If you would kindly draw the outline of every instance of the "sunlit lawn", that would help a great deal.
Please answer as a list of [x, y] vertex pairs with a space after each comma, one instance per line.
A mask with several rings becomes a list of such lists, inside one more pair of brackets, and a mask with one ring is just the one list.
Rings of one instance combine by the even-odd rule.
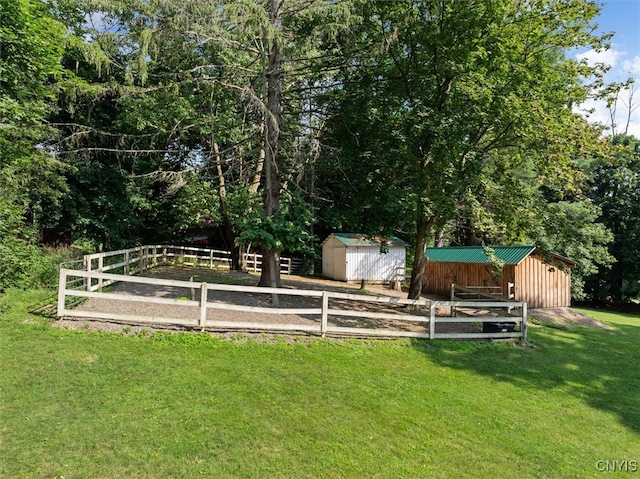
[[50, 326], [48, 321], [28, 314], [26, 306], [43, 293], [8, 293], [0, 300], [1, 478], [24, 478], [305, 477], [417, 477], [574, 478], [630, 476], [628, 472], [599, 472], [603, 461], [640, 461], [640, 317], [614, 314], [602, 317], [613, 329], [552, 329], [533, 325], [530, 330], [531, 347], [483, 342], [342, 341], [314, 338], [230, 341], [197, 333], [138, 335], [59, 330]]

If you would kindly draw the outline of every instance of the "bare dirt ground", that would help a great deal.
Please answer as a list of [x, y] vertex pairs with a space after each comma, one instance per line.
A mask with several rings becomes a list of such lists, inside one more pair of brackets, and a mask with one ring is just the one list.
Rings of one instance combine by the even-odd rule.
[[[101, 298], [93, 298], [75, 308], [80, 311], [95, 312], [108, 312], [114, 314], [198, 320], [200, 309], [196, 306], [183, 306], [123, 301]], [[198, 268], [164, 266], [145, 271], [144, 276], [159, 278], [215, 283], [255, 286], [259, 279], [258, 275], [240, 272], [213, 270]], [[367, 284], [365, 291], [360, 290], [360, 285], [324, 279], [282, 275], [282, 288], [300, 289], [386, 296], [406, 299], [406, 292], [393, 290], [379, 284]], [[255, 323], [318, 325], [320, 320], [319, 315], [286, 314], [282, 315], [216, 309], [210, 308], [207, 313], [207, 320]], [[82, 318], [71, 318], [57, 321], [55, 326], [68, 329], [81, 329], [136, 333], [142, 330], [182, 331], [186, 327], [168, 324], [143, 324], [132, 321], [125, 322]], [[380, 328], [419, 332], [428, 332], [428, 323], [358, 317], [330, 316], [329, 325], [343, 326], [357, 328]], [[186, 300], [199, 297], [199, 290], [132, 283], [118, 283], [112, 290], [120, 294]], [[568, 308], [530, 310], [528, 315], [543, 322], [549, 322], [569, 327], [574, 326], [606, 327], [603, 324]], [[271, 304], [271, 295], [262, 293], [245, 293], [222, 291], [209, 291], [207, 300], [211, 302], [269, 308]], [[359, 311], [370, 311], [390, 313], [407, 313], [407, 306], [384, 303], [366, 303], [332, 298], [328, 307]], [[321, 308], [321, 298], [279, 295], [280, 308]], [[481, 332], [481, 326], [477, 323], [438, 323], [435, 332]], [[428, 319], [429, 312], [426, 307], [410, 313]], [[438, 308], [437, 316], [450, 316], [450, 308]], [[444, 300], [448, 298], [431, 295], [423, 295], [423, 299]]]
[[571, 327], [582, 326], [608, 329], [610, 327], [603, 323], [567, 307], [560, 308], [533, 309], [529, 310], [529, 316], [543, 323], [550, 323], [566, 327]]
[[[199, 307], [120, 301], [104, 298], [92, 298], [76, 307], [77, 311], [98, 312], [107, 312], [114, 314], [198, 320]], [[144, 276], [167, 279], [190, 280], [201, 282], [255, 286], [259, 278], [256, 274], [181, 267], [158, 267], [145, 272]], [[359, 285], [317, 278], [294, 276], [282, 276], [282, 288], [312, 290], [406, 298], [406, 292], [392, 290], [385, 286], [377, 284], [368, 284], [363, 292]], [[257, 312], [233, 311], [210, 308], [207, 312], [207, 319], [213, 321], [254, 322], [281, 324], [319, 325], [320, 315], [288, 314], [280, 315]], [[428, 307], [410, 311], [424, 321], [406, 321], [329, 315], [328, 321], [329, 325], [357, 328], [379, 328], [418, 332], [428, 332]], [[151, 326], [134, 322], [120, 322], [82, 318], [59, 319], [57, 326], [70, 329], [96, 329], [110, 331], [125, 331], [134, 333], [143, 329], [181, 330], [186, 328], [179, 326], [155, 324]], [[112, 291], [121, 294], [186, 300], [199, 297], [199, 290], [192, 291], [188, 288], [170, 287], [131, 283], [118, 283]], [[213, 302], [267, 308], [271, 307], [271, 295], [262, 293], [245, 293], [222, 291], [209, 291], [207, 300]], [[407, 314], [407, 306], [387, 303], [365, 303], [349, 300], [331, 298], [328, 307], [357, 311], [373, 311], [377, 312]], [[280, 308], [321, 308], [321, 298], [279, 295]], [[470, 323], [450, 324], [437, 324], [436, 332], [472, 332], [481, 330], [477, 324]], [[437, 315], [449, 315], [449, 308], [440, 308]], [[425, 295], [424, 299], [445, 299], [438, 297]]]

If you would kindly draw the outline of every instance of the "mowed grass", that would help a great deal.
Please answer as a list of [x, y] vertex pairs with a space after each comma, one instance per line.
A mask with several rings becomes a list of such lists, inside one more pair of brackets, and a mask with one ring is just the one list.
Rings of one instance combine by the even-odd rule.
[[[640, 317], [625, 315], [604, 317], [611, 330], [580, 328], [566, 330], [532, 326], [530, 332], [531, 347], [485, 342], [371, 341], [275, 337], [233, 341], [197, 333], [134, 335], [59, 330], [46, 320], [27, 314], [27, 306], [46, 293], [8, 292], [0, 301], [0, 454], [2, 478], [90, 478], [261, 477], [311, 478], [390, 477], [574, 478], [603, 477], [603, 461], [640, 461]], [[634, 477], [624, 470], [604, 473], [606, 477]]]

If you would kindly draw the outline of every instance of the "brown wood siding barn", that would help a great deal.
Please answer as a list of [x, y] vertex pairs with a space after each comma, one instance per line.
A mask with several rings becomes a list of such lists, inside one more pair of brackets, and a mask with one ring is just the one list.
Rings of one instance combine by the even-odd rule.
[[[534, 253], [535, 248], [530, 247], [530, 251], [515, 264], [505, 264], [501, 278], [494, 274], [495, 268], [490, 262], [444, 261], [427, 259], [423, 281], [423, 290], [427, 293], [449, 296], [452, 283], [465, 287], [492, 286], [500, 287], [503, 297], [509, 297], [511, 282], [513, 285], [512, 291], [514, 300], [527, 302], [529, 308], [569, 307], [571, 303], [571, 286], [570, 267], [574, 264], [570, 260], [557, 256], [545, 258]], [[456, 256], [464, 257], [464, 255], [454, 254], [446, 259], [456, 259]], [[438, 250], [451, 250], [456, 248], [438, 248]], [[429, 248], [427, 256], [433, 249]]]

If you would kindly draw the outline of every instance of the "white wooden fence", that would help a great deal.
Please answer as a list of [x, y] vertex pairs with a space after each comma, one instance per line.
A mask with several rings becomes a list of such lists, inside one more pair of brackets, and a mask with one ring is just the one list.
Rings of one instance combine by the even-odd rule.
[[[516, 302], [496, 302], [408, 300], [387, 296], [374, 296], [326, 291], [242, 286], [130, 276], [133, 272], [130, 253], [129, 263], [119, 262], [109, 265], [110, 269], [125, 268], [126, 274], [117, 274], [94, 271], [91, 264], [92, 259], [87, 260], [87, 268], [83, 270], [61, 268], [56, 315], [60, 317], [79, 317], [149, 324], [169, 324], [196, 328], [218, 330], [303, 331], [324, 336], [328, 333], [368, 336], [400, 337], [434, 339], [446, 339], [515, 338], [527, 341], [527, 314], [526, 303]], [[90, 311], [69, 307], [66, 298], [101, 298], [113, 301], [177, 306], [184, 314], [165, 316], [161, 314], [115, 313], [108, 311]], [[262, 307], [223, 303], [209, 298], [209, 292], [224, 291], [245, 294], [257, 294], [307, 297], [320, 299], [316, 307], [285, 308], [281, 307]], [[115, 282], [135, 283], [163, 287], [182, 288], [199, 291], [198, 299], [187, 300], [136, 294], [100, 291], [101, 287]], [[436, 324], [465, 323], [499, 323], [506, 322], [519, 324], [519, 331], [469, 332], [437, 332]], [[519, 311], [518, 315], [458, 317], [437, 316], [438, 307], [458, 308], [499, 308]], [[216, 319], [215, 314], [209, 315], [209, 310], [221, 310], [259, 313], [256, 321], [232, 321]], [[351, 302], [359, 305], [375, 303], [379, 304], [411, 306], [411, 310], [384, 312], [356, 309], [344, 305]], [[340, 325], [336, 320], [343, 317], [365, 320], [385, 321], [388, 327], [356, 327]], [[267, 315], [302, 315], [315, 317], [313, 321], [282, 323], [269, 322]], [[137, 257], [137, 271], [143, 270], [146, 265], [153, 264], [158, 258], [156, 254], [140, 250]], [[82, 278], [85, 288], [67, 287]], [[414, 325], [408, 330], [406, 325]]]
[[[194, 266], [214, 268], [228, 268], [231, 262], [231, 253], [227, 251], [199, 247], [164, 245], [146, 245], [138, 247], [106, 252], [85, 255], [83, 262], [76, 262], [74, 269], [78, 269], [77, 263], [82, 263], [81, 267], [87, 271], [112, 272], [117, 274], [130, 275], [138, 274], [151, 267], [170, 262], [186, 266]], [[302, 260], [294, 258], [280, 257], [281, 274], [291, 274], [300, 269]], [[261, 272], [262, 254], [244, 254], [248, 270], [255, 272]], [[84, 278], [85, 289], [96, 290], [113, 283], [113, 280], [98, 279], [94, 282], [89, 278]]]

